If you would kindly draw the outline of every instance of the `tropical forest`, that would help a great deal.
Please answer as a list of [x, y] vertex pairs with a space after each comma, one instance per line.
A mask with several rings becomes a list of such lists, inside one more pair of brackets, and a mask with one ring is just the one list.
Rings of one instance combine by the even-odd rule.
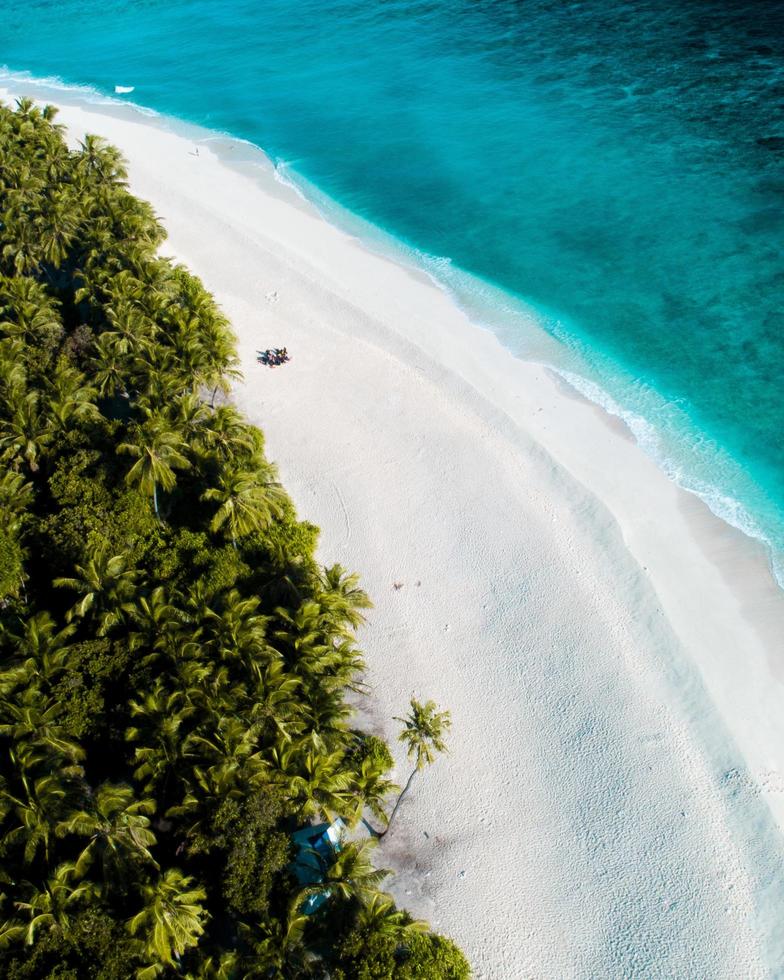
[[[151, 207], [129, 193], [125, 165], [118, 151], [95, 136], [70, 145], [51, 108], [24, 101], [0, 108], [0, 921], [0, 975], [9, 980], [151, 980], [155, 978], [331, 978], [335, 980], [462, 980], [470, 971], [458, 947], [397, 907], [385, 890], [383, 836], [399, 799], [388, 746], [353, 725], [352, 695], [363, 690], [363, 658], [355, 636], [370, 603], [354, 574], [316, 561], [317, 527], [300, 520], [264, 451], [264, 435], [233, 408], [229, 394], [239, 367], [229, 323], [198, 279], [160, 253], [165, 234]], [[409, 780], [442, 750], [449, 717], [431, 702], [412, 702], [400, 733], [414, 766]], [[338, 820], [342, 829], [334, 847], [307, 847], [303, 876], [301, 836]]]

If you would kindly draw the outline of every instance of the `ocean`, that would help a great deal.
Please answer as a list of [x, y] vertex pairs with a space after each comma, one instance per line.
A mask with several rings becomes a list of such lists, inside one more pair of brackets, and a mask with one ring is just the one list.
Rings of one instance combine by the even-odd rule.
[[546, 362], [586, 394], [626, 420], [642, 446], [684, 487], [700, 495], [718, 515], [768, 544], [773, 565], [784, 584], [784, 263], [784, 4], [777, 2], [553, 0], [298, 0], [122, 0], [1, 0], [0, 62], [10, 71], [88, 88], [88, 96], [113, 95], [116, 85], [134, 89], [118, 98], [252, 142], [335, 221], [357, 220], [426, 269], [516, 354]]

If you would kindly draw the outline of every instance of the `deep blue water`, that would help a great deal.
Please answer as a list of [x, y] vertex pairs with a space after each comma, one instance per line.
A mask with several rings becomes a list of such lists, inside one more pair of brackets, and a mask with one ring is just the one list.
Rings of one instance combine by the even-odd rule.
[[[0, 64], [111, 93], [116, 83], [135, 86], [133, 101], [252, 141], [341, 205], [426, 255], [451, 259], [429, 265], [465, 293], [473, 287], [460, 268], [535, 306], [546, 329], [565, 343], [548, 357], [598, 382], [626, 412], [642, 441], [682, 483], [701, 492], [722, 514], [784, 548], [784, 339], [782, 239], [784, 212], [784, 3], [650, 0], [562, 2], [539, 0], [263, 0], [29, 0], [25, 4], [0, 0]], [[517, 353], [537, 352], [524, 322], [501, 312], [496, 296], [481, 314]]]

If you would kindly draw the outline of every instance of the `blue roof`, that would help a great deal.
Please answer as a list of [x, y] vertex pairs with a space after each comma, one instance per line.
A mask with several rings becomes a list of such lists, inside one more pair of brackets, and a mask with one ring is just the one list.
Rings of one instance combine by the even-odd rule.
[[[297, 846], [297, 852], [290, 868], [302, 886], [314, 885], [323, 881], [325, 868], [330, 864], [335, 854], [340, 851], [342, 836], [345, 826], [339, 817], [331, 824], [310, 825], [292, 834], [292, 840]], [[311, 896], [303, 902], [302, 909], [304, 914], [309, 915], [316, 911], [329, 897], [329, 891]]]

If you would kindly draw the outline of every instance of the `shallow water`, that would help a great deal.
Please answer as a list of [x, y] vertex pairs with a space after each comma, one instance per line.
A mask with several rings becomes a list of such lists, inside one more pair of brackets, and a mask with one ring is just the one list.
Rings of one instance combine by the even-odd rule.
[[[556, 3], [543, 0], [396, 0], [373, 4], [335, 0], [223, 0], [135, 0], [32, 0], [24, 5], [1, 0], [0, 63], [113, 93], [115, 85], [135, 86], [129, 100], [250, 140], [265, 149], [296, 180], [303, 178], [338, 203], [401, 239], [518, 353], [542, 355], [508, 293], [535, 307], [545, 328], [565, 345], [545, 354], [588, 391], [627, 418], [639, 439], [682, 484], [701, 493], [724, 517], [784, 549], [784, 407], [779, 393], [784, 375], [781, 238], [784, 227], [784, 4], [650, 1]], [[487, 295], [462, 269], [503, 289]]]

